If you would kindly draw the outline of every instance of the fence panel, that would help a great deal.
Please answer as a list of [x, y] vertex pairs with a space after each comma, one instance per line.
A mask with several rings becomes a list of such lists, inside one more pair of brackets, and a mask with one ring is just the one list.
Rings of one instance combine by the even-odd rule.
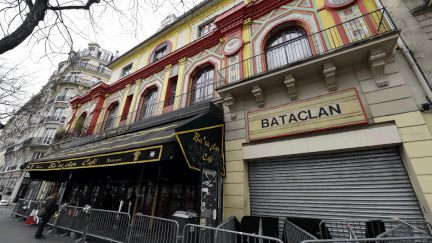
[[89, 236], [91, 236], [113, 242], [125, 242], [128, 232], [130, 220], [130, 215], [126, 213], [96, 209], [92, 209], [90, 215], [89, 223], [86, 234]]
[[269, 237], [256, 235], [247, 233], [228, 230], [196, 225], [188, 224], [184, 227], [183, 236], [183, 243], [235, 243], [239, 242], [252, 243], [283, 243], [280, 239], [276, 238]]
[[178, 222], [173, 220], [155, 217], [145, 215], [141, 214], [136, 214], [133, 218], [128, 238], [126, 242], [129, 243], [138, 243], [142, 242], [151, 243], [177, 243], [179, 230], [179, 226]]
[[299, 243], [306, 240], [318, 240], [316, 237], [310, 234], [304, 230], [295, 225], [289, 221], [285, 220], [283, 235], [283, 239], [285, 243]]
[[390, 238], [372, 238], [350, 239], [338, 239], [316, 240], [308, 240], [301, 242], [304, 243], [432, 243], [432, 238], [430, 237], [396, 237], [392, 238], [388, 237]]
[[353, 234], [355, 234], [357, 238], [374, 238], [383, 233], [396, 227], [398, 228], [394, 230], [387, 236], [394, 237], [402, 236], [406, 237], [419, 236], [425, 236], [425, 235], [403, 223], [407, 223], [414, 227], [415, 227], [431, 236], [431, 226], [428, 222], [420, 220], [412, 221], [387, 220], [340, 219], [342, 220], [324, 220], [319, 224], [321, 239], [349, 239], [351, 236], [349, 228], [351, 229]]

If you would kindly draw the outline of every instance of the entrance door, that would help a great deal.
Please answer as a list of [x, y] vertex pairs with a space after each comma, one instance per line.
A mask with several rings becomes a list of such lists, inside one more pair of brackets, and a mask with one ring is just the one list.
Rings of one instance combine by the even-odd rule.
[[407, 172], [396, 148], [372, 150], [326, 155], [322, 155], [249, 162], [250, 198], [251, 215], [258, 216], [293, 217], [327, 219], [347, 218], [364, 219], [378, 218], [390, 220], [390, 216], [396, 216], [404, 220], [424, 220], [419, 204], [408, 176]]

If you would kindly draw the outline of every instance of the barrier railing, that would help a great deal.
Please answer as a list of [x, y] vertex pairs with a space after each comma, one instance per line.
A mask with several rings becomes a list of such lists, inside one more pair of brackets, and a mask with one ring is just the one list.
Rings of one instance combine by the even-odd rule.
[[[398, 230], [389, 235], [391, 236], [397, 237], [402, 236], [407, 237], [418, 236], [418, 233], [411, 227], [404, 224], [405, 221], [395, 220], [386, 220], [388, 219], [380, 220], [343, 219], [339, 220], [325, 220], [320, 222], [319, 226], [321, 239], [349, 239], [354, 233], [357, 238], [374, 238], [392, 228], [398, 227]], [[413, 220], [405, 222], [428, 234], [428, 236], [432, 236], [431, 231], [432, 225], [423, 220]]]
[[103, 210], [97, 209], [92, 209], [91, 211], [87, 229], [85, 235], [105, 240], [112, 242], [116, 242], [121, 243], [126, 241], [127, 236], [129, 228], [130, 219], [130, 215], [127, 213], [112, 211]]
[[394, 31], [397, 29], [386, 9], [383, 8], [349, 20], [321, 31], [277, 45], [262, 53], [234, 64], [228, 66], [217, 71], [218, 75], [225, 81], [226, 85], [248, 79], [261, 74], [299, 63], [300, 62], [311, 59], [326, 53], [359, 43], [364, 42], [368, 40]]
[[300, 243], [306, 240], [318, 240], [316, 237], [310, 234], [304, 230], [295, 225], [289, 221], [285, 220], [283, 235], [283, 241], [286, 243]]
[[304, 243], [430, 243], [432, 242], [432, 238], [428, 237], [394, 237], [390, 238], [371, 238], [349, 239], [338, 239], [316, 240], [308, 240], [301, 242]]
[[139, 214], [134, 215], [128, 236], [126, 242], [129, 243], [153, 242], [170, 243], [177, 243], [179, 230], [179, 226], [178, 222], [174, 220], [166, 219], [144, 215], [139, 213]]
[[284, 243], [279, 239], [270, 237], [251, 234], [247, 233], [228, 230], [196, 225], [188, 224], [184, 227], [183, 234], [183, 243], [235, 243], [239, 242], [260, 243]]
[[[234, 231], [237, 231], [238, 229], [236, 226], [240, 224], [240, 223], [235, 216], [232, 216], [226, 220], [216, 227], [219, 229]], [[217, 238], [221, 239], [221, 242], [236, 242], [237, 236], [238, 235], [229, 234], [223, 233], [225, 232], [220, 232], [218, 236], [218, 232], [215, 233], [215, 238]]]

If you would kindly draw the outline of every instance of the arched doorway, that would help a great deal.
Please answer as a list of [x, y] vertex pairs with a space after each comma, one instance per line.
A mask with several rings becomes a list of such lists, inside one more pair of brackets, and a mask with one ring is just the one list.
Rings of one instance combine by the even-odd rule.
[[119, 105], [118, 103], [114, 103], [116, 104], [112, 104], [109, 108], [109, 112], [106, 118], [105, 122], [105, 126], [103, 130], [109, 129], [114, 127], [114, 126], [116, 115]]
[[265, 46], [265, 53], [267, 66], [267, 70], [275, 69], [307, 58], [312, 56], [312, 53], [310, 43], [307, 34], [305, 30], [299, 27], [295, 26], [290, 26], [282, 29], [270, 37]]
[[193, 77], [192, 87], [191, 104], [196, 104], [201, 103], [207, 100], [213, 99], [214, 87], [214, 75], [215, 71], [213, 66], [209, 66], [201, 70]]
[[81, 115], [78, 119], [76, 125], [75, 124], [74, 135], [75, 137], [80, 136], [80, 135], [86, 128], [84, 127], [87, 116], [87, 114], [86, 112], [82, 114]]
[[157, 94], [158, 89], [156, 88], [149, 90], [146, 94], [142, 96], [141, 101], [141, 108], [139, 112], [139, 120], [146, 119], [144, 118], [152, 117], [156, 111], [155, 108], [156, 104]]

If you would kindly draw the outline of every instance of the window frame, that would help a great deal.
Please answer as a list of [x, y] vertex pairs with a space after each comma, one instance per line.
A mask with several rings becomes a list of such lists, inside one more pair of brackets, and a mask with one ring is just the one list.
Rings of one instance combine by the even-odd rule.
[[[213, 19], [212, 20], [205, 23], [199, 26], [198, 27], [198, 38], [200, 38], [209, 34], [213, 32], [217, 27], [215, 23], [213, 22], [215, 22], [215, 18]], [[206, 33], [202, 33], [202, 29], [206, 27], [207, 26], [209, 26], [210, 30]]]
[[[130, 64], [126, 66], [122, 69], [122, 73], [121, 77], [124, 77], [132, 73], [132, 69], [133, 63]], [[130, 69], [127, 71], [125, 70]], [[129, 73], [126, 73], [127, 72]]]
[[[155, 48], [149, 60], [149, 63], [153, 63], [158, 61], [162, 59], [166, 56], [170, 54], [172, 46], [170, 42], [166, 41], [167, 42], [162, 42], [159, 46]], [[166, 54], [162, 55], [162, 57], [161, 58], [157, 58], [157, 53], [158, 53], [163, 50], [166, 50]]]

